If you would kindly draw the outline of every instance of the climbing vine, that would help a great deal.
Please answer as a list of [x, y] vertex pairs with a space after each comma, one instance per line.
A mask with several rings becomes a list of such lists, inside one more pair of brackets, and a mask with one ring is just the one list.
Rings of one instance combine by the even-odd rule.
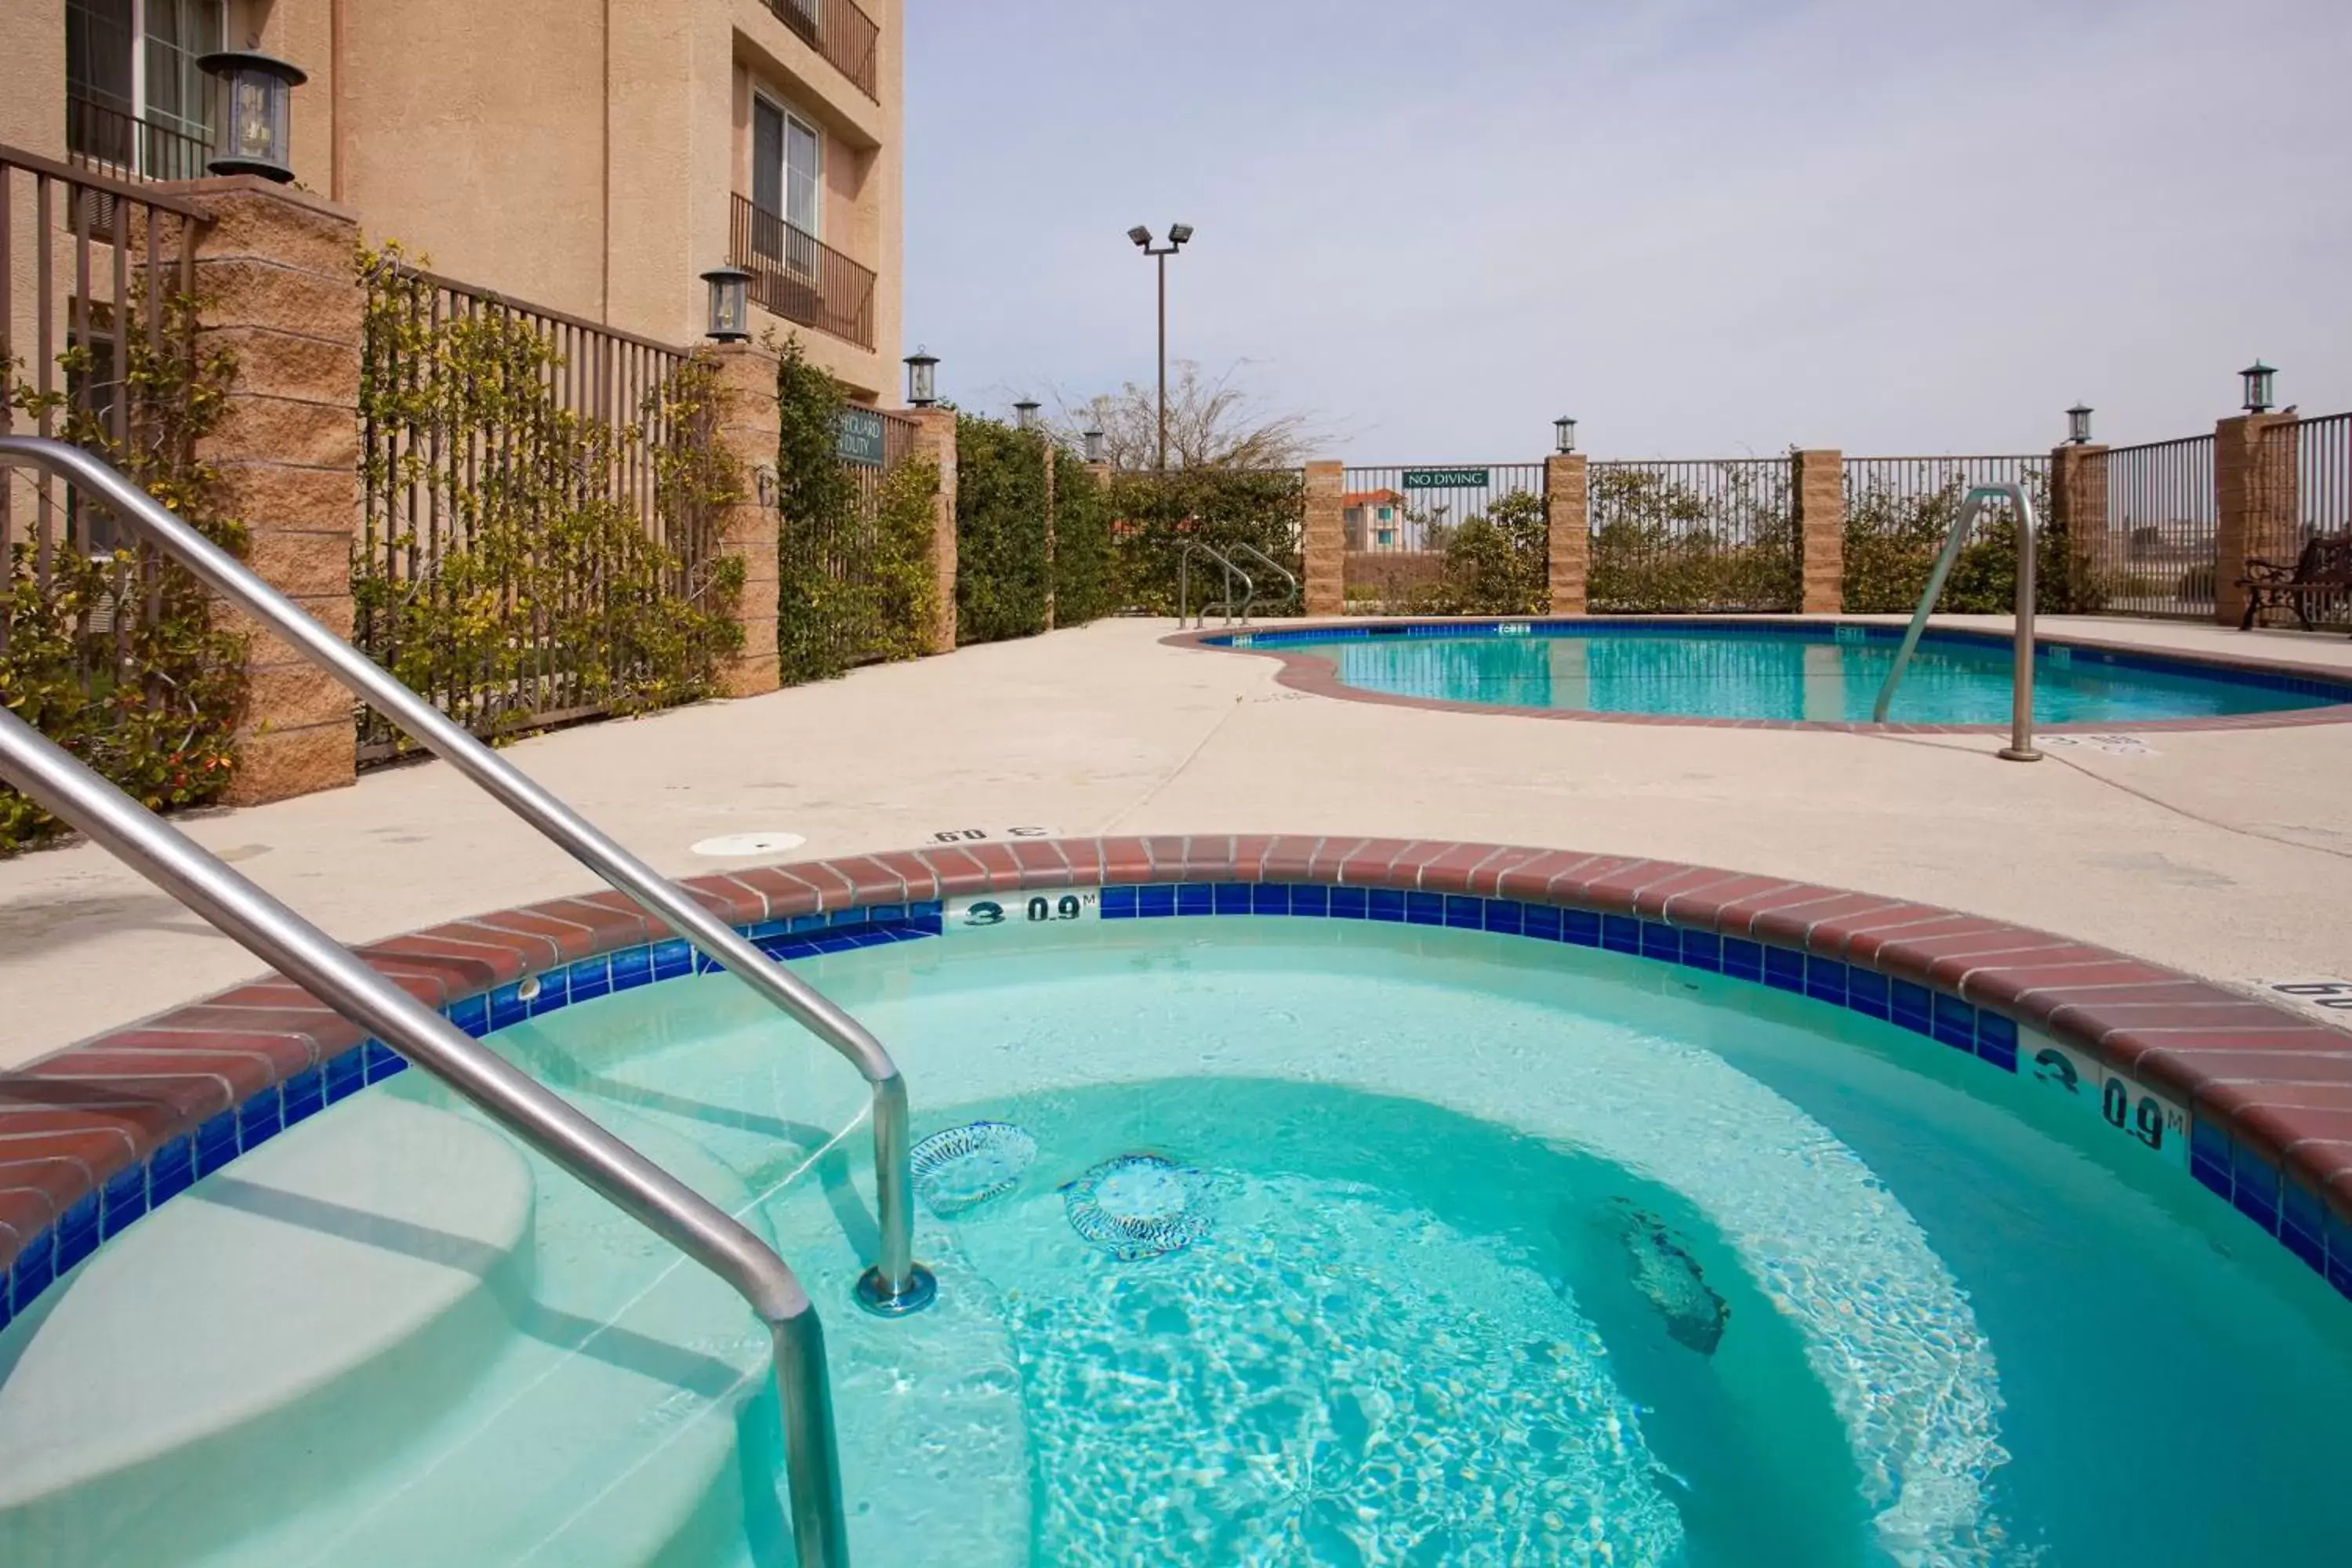
[[[1118, 541], [1122, 605], [1157, 615], [1174, 615], [1178, 607], [1181, 552], [1186, 542], [1195, 540], [1222, 552], [1237, 543], [1249, 543], [1303, 578], [1300, 542], [1305, 518], [1304, 476], [1297, 470], [1251, 470], [1205, 468], [1171, 470], [1167, 473], [1120, 472], [1109, 486], [1110, 506], [1120, 525]], [[1192, 608], [1199, 608], [1202, 568], [1197, 559], [1192, 568]]]
[[1064, 453], [1056, 462], [1053, 512], [1055, 531], [1052, 574], [1055, 596], [1055, 625], [1061, 626], [1080, 626], [1111, 614], [1119, 607], [1119, 585], [1111, 497], [1106, 485], [1076, 457]]
[[[698, 353], [669, 365], [618, 423], [567, 406], [565, 363], [537, 320], [490, 300], [470, 309], [436, 310], [437, 285], [391, 244], [355, 256], [366, 297], [360, 395], [365, 523], [352, 563], [358, 644], [477, 733], [498, 739], [569, 717], [661, 709], [714, 694], [723, 660], [742, 644], [734, 611], [744, 579], [743, 563], [718, 549], [721, 512], [744, 493], [744, 478], [716, 438], [719, 394], [715, 364]], [[362, 750], [381, 755], [404, 743], [373, 714], [362, 717]]]
[[[0, 702], [152, 810], [215, 800], [230, 780], [243, 689], [244, 640], [214, 623], [208, 595], [190, 575], [149, 547], [133, 542], [88, 498], [61, 491], [43, 509], [27, 481], [0, 476], [12, 488], [4, 584], [0, 584]], [[196, 456], [197, 442], [219, 423], [237, 367], [226, 349], [196, 346], [197, 301], [177, 294], [161, 301], [159, 332], [126, 331], [118, 366], [111, 342], [100, 334], [69, 347], [56, 360], [65, 389], [41, 392], [13, 360], [0, 364], [0, 397], [27, 425], [47, 414], [56, 435], [104, 458], [214, 542], [241, 553], [245, 531], [223, 513], [217, 474]], [[0, 784], [0, 855], [60, 830], [60, 825], [25, 797]], [[145, 310], [134, 287], [125, 307], [136, 317]]]
[[916, 658], [927, 650], [938, 616], [938, 593], [932, 563], [933, 502], [940, 480], [936, 464], [902, 457], [886, 469], [851, 466], [839, 457], [840, 420], [847, 401], [840, 384], [824, 370], [808, 362], [796, 336], [781, 344], [776, 394], [780, 428], [776, 471], [779, 565], [778, 647], [781, 679], [788, 684], [826, 679], [867, 662]]

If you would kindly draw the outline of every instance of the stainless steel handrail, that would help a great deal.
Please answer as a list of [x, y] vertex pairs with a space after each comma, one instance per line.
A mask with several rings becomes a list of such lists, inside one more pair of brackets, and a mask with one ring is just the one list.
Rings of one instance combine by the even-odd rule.
[[1246, 624], [1247, 608], [1256, 595], [1252, 577], [1220, 552], [1199, 541], [1186, 541], [1180, 549], [1180, 628], [1189, 617], [1189, 564], [1195, 553], [1213, 561], [1225, 573], [1223, 599], [1214, 604], [1203, 604], [1197, 625], [1204, 627], [1207, 616], [1213, 608], [1223, 612], [1227, 626], [1234, 624], [1235, 603], [1233, 595], [1234, 578], [1239, 577], [1244, 592], [1239, 602], [1243, 622]]
[[0, 705], [0, 776], [262, 960], [425, 1071], [736, 1290], [771, 1331], [798, 1563], [812, 1568], [846, 1568], [848, 1556], [822, 1323], [807, 1293], [777, 1253], [745, 1226], [524, 1072], [464, 1034], [282, 903], [247, 880], [55, 744], [5, 707]]
[[2032, 502], [2020, 484], [2005, 482], [1970, 488], [1937, 560], [1893, 665], [1876, 697], [1873, 722], [1885, 723], [1891, 701], [1963, 543], [1979, 515], [1996, 500], [2007, 500], [2018, 518], [2013, 655], [2011, 742], [1998, 753], [2007, 761], [2038, 761], [2042, 755], [2032, 744], [2033, 690], [2035, 571], [2038, 530]]
[[868, 1310], [889, 1317], [919, 1310], [936, 1297], [936, 1280], [912, 1256], [909, 1110], [905, 1082], [886, 1049], [862, 1025], [536, 783], [96, 457], [58, 440], [0, 435], [0, 467], [13, 462], [40, 468], [100, 496], [118, 517], [186, 567], [200, 582], [248, 614], [535, 828], [849, 1060], [870, 1084], [880, 1258], [857, 1282], [856, 1297]]
[[1252, 557], [1283, 579], [1287, 587], [1282, 597], [1272, 602], [1271, 608], [1286, 607], [1297, 602], [1299, 595], [1299, 583], [1296, 575], [1265, 552], [1247, 542], [1238, 542], [1229, 547], [1234, 554]]

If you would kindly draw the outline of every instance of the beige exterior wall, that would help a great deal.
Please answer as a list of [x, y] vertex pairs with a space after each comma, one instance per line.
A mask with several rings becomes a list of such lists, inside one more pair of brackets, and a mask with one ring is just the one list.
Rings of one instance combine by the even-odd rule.
[[[750, 187], [750, 102], [756, 84], [823, 132], [826, 192], [821, 238], [877, 275], [872, 350], [754, 310], [753, 330], [799, 334], [808, 354], [865, 398], [895, 404], [899, 387], [902, 242], [900, 161], [903, 0], [857, 0], [879, 29], [876, 100], [756, 0], [230, 0], [226, 41], [287, 58], [310, 75], [292, 98], [291, 160], [299, 185], [358, 214], [367, 239], [397, 238], [451, 278], [675, 344], [700, 340], [708, 299], [699, 273], [728, 261], [733, 195]], [[11, 45], [0, 75], [0, 142], [55, 159], [65, 156], [64, 0], [0, 0], [0, 33]]]

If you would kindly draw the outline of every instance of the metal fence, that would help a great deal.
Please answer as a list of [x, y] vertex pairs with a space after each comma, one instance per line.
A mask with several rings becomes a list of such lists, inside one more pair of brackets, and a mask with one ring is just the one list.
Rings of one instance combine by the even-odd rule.
[[[2276, 424], [2265, 430], [2256, 461], [2253, 535], [2247, 542], [2247, 554], [2293, 566], [2312, 540], [2352, 534], [2352, 413]], [[2352, 592], [2306, 601], [2314, 624], [2339, 628], [2352, 621]]]
[[1495, 503], [1513, 492], [1543, 495], [1545, 467], [1539, 463], [1361, 467], [1346, 468], [1343, 482], [1343, 531], [1348, 551], [1371, 552], [1442, 552], [1450, 534], [1466, 521], [1486, 516]]
[[[0, 279], [8, 289], [0, 314], [0, 431], [60, 437], [103, 455], [144, 484], [186, 468], [184, 399], [192, 393], [193, 321], [172, 300], [192, 295], [195, 240], [205, 221], [200, 210], [143, 187], [0, 147]], [[132, 643], [141, 626], [155, 624], [167, 564], [68, 485], [12, 467], [0, 475], [0, 654], [20, 635], [42, 635], [92, 693], [144, 678], [133, 662]]]
[[[357, 645], [479, 734], [562, 722], [606, 711], [609, 678], [644, 662], [628, 645], [613, 552], [580, 542], [515, 542], [547, 529], [546, 509], [629, 520], [631, 537], [662, 548], [666, 591], [691, 602], [703, 592], [715, 550], [714, 520], [664, 504], [663, 453], [709, 439], [709, 432], [677, 428], [662, 394], [689, 355], [677, 349], [551, 310], [527, 306], [432, 273], [400, 266], [371, 282], [361, 420], [363, 518], [353, 564]], [[414, 647], [419, 626], [495, 620], [494, 647]], [[403, 748], [396, 731], [365, 708], [359, 712], [361, 760], [379, 763]], [[509, 329], [479, 334], [474, 353], [451, 353], [468, 327]], [[500, 551], [496, 566], [457, 561], [491, 542]]]
[[779, 317], [815, 328], [870, 350], [874, 345], [875, 273], [739, 193], [732, 199], [730, 263], [751, 273], [748, 291], [752, 301]]
[[[2049, 520], [2049, 458], [2042, 455], [1852, 458], [1843, 462], [1843, 608], [1849, 613], [1901, 613], [1914, 608], [1970, 488], [2013, 482], [2024, 488], [2040, 521]], [[1942, 602], [1946, 609], [1999, 613], [2014, 604], [2014, 526], [2002, 510], [1981, 513], [1956, 564]], [[2045, 570], [2038, 582], [2047, 606], [2063, 607], [2068, 597], [2067, 582]], [[2053, 565], [2063, 556], [2053, 545], [2044, 552]]]
[[1588, 468], [1588, 508], [1591, 536], [1587, 602], [1597, 612], [1794, 611], [1801, 603], [1790, 458], [1593, 462]]
[[870, 98], [878, 99], [877, 51], [879, 28], [853, 0], [765, 0], [769, 9]]
[[[188, 123], [170, 124], [140, 117], [75, 93], [67, 100], [67, 140], [69, 162], [92, 172], [131, 182], [188, 181], [205, 177], [213, 152], [212, 138]], [[212, 93], [209, 89], [197, 124], [210, 123]]]
[[2215, 614], [2217, 509], [2213, 473], [2213, 437], [2205, 435], [2108, 449], [2088, 457], [2088, 482], [2097, 484], [2104, 468], [2105, 515], [2103, 527], [2083, 530], [2074, 542], [2086, 602], [2107, 613], [2207, 620]]

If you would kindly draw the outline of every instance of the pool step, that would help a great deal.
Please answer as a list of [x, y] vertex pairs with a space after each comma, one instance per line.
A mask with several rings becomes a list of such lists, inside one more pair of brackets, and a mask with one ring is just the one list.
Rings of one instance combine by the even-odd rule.
[[431, 1425], [492, 1358], [506, 1317], [499, 1300], [529, 1295], [534, 1183], [507, 1141], [471, 1121], [385, 1095], [366, 1095], [337, 1107], [208, 1177], [105, 1246], [0, 1342], [0, 1562], [58, 1564], [191, 1562], [310, 1500], [348, 1489], [353, 1474]]

